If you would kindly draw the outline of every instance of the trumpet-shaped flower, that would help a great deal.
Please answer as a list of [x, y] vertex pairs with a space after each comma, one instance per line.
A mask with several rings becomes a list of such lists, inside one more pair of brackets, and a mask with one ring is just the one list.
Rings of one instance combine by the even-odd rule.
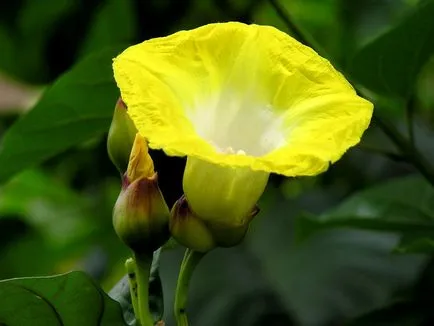
[[242, 224], [264, 189], [270, 172], [288, 176], [317, 175], [342, 156], [348, 148], [358, 143], [362, 134], [369, 124], [373, 107], [371, 103], [358, 96], [346, 79], [324, 58], [286, 34], [272, 27], [229, 22], [208, 25], [189, 31], [182, 31], [166, 37], [153, 39], [128, 48], [114, 60], [114, 74], [123, 99], [129, 108], [128, 113], [139, 131], [149, 142], [149, 147], [162, 149], [169, 155], [188, 156], [183, 189], [194, 212], [206, 220]]

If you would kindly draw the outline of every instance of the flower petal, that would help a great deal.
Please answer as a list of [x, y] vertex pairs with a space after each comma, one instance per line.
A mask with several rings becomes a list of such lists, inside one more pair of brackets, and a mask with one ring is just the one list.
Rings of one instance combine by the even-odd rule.
[[272, 27], [231, 22], [207, 25], [190, 31], [182, 31], [169, 36], [150, 40], [128, 48], [114, 60], [114, 74], [129, 113], [141, 135], [148, 139], [150, 147], [163, 149], [168, 155], [192, 156], [217, 164], [233, 166], [248, 166], [255, 170], [260, 170], [292, 176], [297, 175], [312, 175], [322, 172], [332, 163], [339, 159], [348, 148], [358, 143], [362, 134], [369, 124], [373, 107], [371, 103], [357, 96], [354, 90], [341, 74], [334, 69], [328, 61], [286, 34]]

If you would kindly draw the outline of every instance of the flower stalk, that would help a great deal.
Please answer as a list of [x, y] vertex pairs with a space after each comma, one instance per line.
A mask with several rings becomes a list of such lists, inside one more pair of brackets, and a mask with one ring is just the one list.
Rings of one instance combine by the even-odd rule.
[[130, 258], [126, 260], [125, 265], [127, 273], [131, 299], [133, 308], [134, 314], [136, 317], [136, 321], [137, 325], [141, 326], [140, 319], [139, 307], [138, 298], [138, 291], [137, 293], [138, 288], [137, 283], [136, 266], [134, 258]]
[[136, 267], [137, 296], [137, 311], [135, 310], [136, 319], [138, 319], [139, 325], [144, 326], [153, 326], [154, 324], [153, 318], [149, 308], [149, 282], [150, 270], [152, 263], [152, 256], [135, 254], [134, 259]]
[[186, 310], [186, 306], [187, 302], [189, 285], [194, 271], [196, 267], [204, 256], [206, 253], [201, 253], [190, 249], [186, 249], [184, 257], [181, 266], [177, 283], [175, 298], [174, 308], [175, 318], [177, 326], [189, 326]]

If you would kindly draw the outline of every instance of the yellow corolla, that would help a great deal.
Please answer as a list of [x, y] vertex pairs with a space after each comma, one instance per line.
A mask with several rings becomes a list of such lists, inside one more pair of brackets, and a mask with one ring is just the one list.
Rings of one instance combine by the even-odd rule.
[[338, 160], [348, 148], [358, 143], [362, 134], [369, 124], [373, 108], [371, 103], [358, 96], [346, 79], [324, 58], [286, 34], [272, 27], [230, 22], [211, 24], [189, 31], [181, 31], [166, 37], [152, 39], [128, 48], [114, 60], [114, 75], [129, 114], [141, 135], [148, 139], [150, 148], [162, 149], [169, 155], [188, 157], [184, 180], [184, 191], [192, 210], [204, 220], [241, 225], [265, 188], [270, 172], [290, 176], [315, 175], [327, 169], [330, 164]]

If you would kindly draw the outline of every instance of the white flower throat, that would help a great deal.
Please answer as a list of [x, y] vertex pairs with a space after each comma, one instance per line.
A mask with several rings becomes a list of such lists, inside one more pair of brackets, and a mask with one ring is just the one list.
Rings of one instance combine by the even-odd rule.
[[262, 156], [276, 149], [285, 144], [285, 139], [282, 126], [282, 118], [272, 111], [271, 105], [262, 103], [254, 98], [258, 97], [251, 92], [241, 95], [229, 90], [224, 90], [218, 94], [211, 96], [207, 100], [197, 104], [195, 108], [187, 110], [187, 114], [191, 121], [196, 131], [199, 135], [210, 143], [220, 152], [230, 154], [235, 154], [257, 156]]

